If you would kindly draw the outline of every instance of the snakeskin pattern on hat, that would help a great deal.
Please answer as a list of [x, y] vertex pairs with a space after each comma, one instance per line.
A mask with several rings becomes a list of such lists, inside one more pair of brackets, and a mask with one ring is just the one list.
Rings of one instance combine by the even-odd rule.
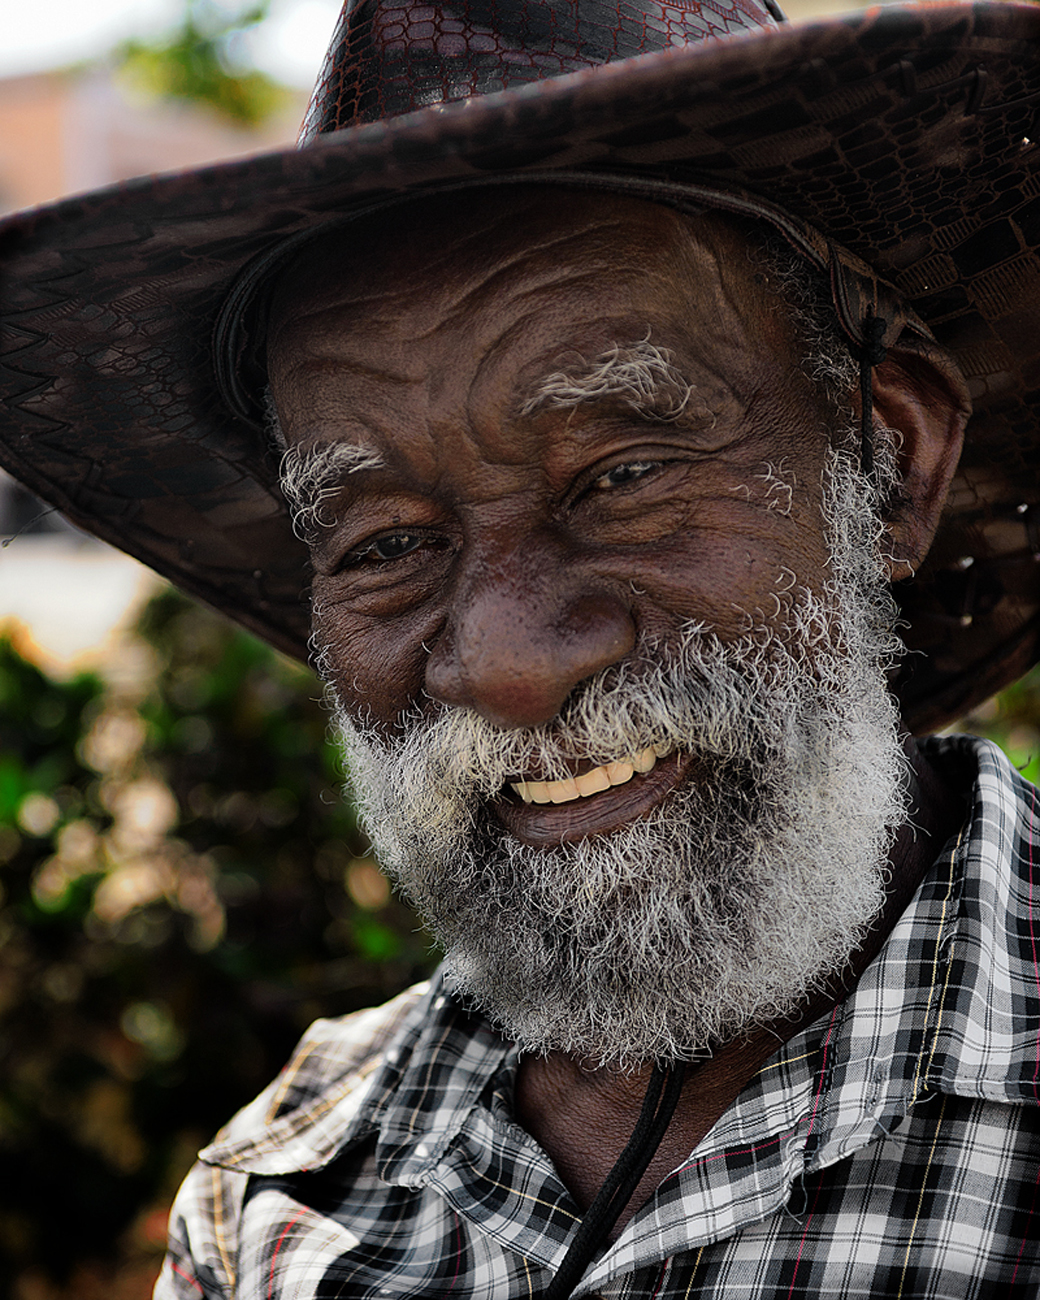
[[776, 25], [769, 12], [754, 0], [684, 0], [680, 3], [635, 4], [622, 0], [540, 0], [464, 0], [433, 5], [346, 0], [303, 124], [300, 142], [309, 142], [315, 135], [400, 115], [433, 105], [490, 93], [643, 54]]

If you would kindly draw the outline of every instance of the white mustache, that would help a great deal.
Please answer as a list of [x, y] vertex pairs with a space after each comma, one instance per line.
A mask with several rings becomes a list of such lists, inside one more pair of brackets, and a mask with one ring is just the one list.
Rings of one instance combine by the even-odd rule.
[[[432, 790], [446, 785], [485, 799], [534, 774], [540, 782], [567, 782], [580, 771], [621, 762], [647, 768], [648, 751], [659, 757], [691, 748], [721, 759], [738, 757], [745, 745], [749, 725], [766, 734], [784, 720], [774, 710], [762, 711], [761, 678], [770, 676], [770, 650], [760, 636], [750, 636], [735, 644], [724, 645], [701, 622], [684, 626], [673, 648], [645, 641], [630, 661], [606, 670], [579, 689], [552, 723], [536, 728], [502, 729], [470, 710], [442, 707], [428, 713], [417, 712], [400, 719], [392, 739], [344, 719], [348, 757], [356, 763], [364, 751], [377, 750], [398, 771], [410, 796], [418, 783]], [[788, 654], [786, 680], [793, 678]]]

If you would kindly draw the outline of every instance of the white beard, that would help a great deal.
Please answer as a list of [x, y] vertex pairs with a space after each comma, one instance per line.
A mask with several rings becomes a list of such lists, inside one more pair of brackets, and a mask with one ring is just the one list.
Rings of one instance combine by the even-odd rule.
[[[906, 812], [905, 763], [885, 671], [898, 646], [878, 552], [879, 527], [869, 491], [840, 456], [829, 466], [827, 509], [835, 578], [823, 594], [791, 593], [780, 624], [725, 644], [702, 625], [687, 626], [673, 646], [644, 645], [628, 661], [581, 686], [552, 725], [530, 730], [501, 730], [470, 711], [444, 708], [407, 718], [392, 739], [336, 715], [354, 789], [381, 860], [445, 948], [448, 980], [527, 1052], [561, 1051], [626, 1070], [644, 1063], [689, 1059], [760, 1024], [788, 1015], [847, 962], [883, 906], [888, 851]], [[693, 775], [647, 814], [613, 833], [543, 849], [521, 844], [493, 816], [486, 805], [508, 779], [535, 768], [548, 779], [567, 777], [578, 755], [584, 768], [634, 754], [649, 746], [693, 754]]]

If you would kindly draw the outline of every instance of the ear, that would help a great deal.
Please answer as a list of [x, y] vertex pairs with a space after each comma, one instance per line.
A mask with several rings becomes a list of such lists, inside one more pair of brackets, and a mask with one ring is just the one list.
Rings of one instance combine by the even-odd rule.
[[960, 458], [965, 427], [971, 414], [971, 401], [963, 375], [948, 353], [931, 341], [904, 337], [890, 348], [885, 361], [873, 371], [873, 403], [875, 419], [899, 433], [897, 455], [903, 486], [887, 525], [890, 537], [890, 577], [893, 582], [911, 576], [926, 557], [939, 523], [948, 488]]

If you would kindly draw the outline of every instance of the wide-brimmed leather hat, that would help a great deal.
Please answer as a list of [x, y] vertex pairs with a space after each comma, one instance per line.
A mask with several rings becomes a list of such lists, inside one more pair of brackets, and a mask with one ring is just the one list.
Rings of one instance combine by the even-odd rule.
[[864, 264], [889, 282], [959, 362], [976, 402], [961, 463], [927, 564], [898, 590], [911, 651], [898, 686], [907, 720], [916, 731], [943, 725], [1029, 668], [1040, 651], [1040, 7], [1009, 3], [888, 7], [812, 25], [787, 25], [768, 0], [442, 0], [438, 3], [347, 0], [305, 122], [301, 147], [186, 173], [142, 179], [9, 218], [0, 225], [0, 464], [76, 523], [132, 554], [292, 655], [307, 656], [307, 559], [278, 486], [278, 456], [260, 428], [263, 292], [273, 270], [313, 232], [386, 204], [475, 185], [531, 182], [607, 186], [678, 204], [728, 207], [762, 217], [825, 270]]

